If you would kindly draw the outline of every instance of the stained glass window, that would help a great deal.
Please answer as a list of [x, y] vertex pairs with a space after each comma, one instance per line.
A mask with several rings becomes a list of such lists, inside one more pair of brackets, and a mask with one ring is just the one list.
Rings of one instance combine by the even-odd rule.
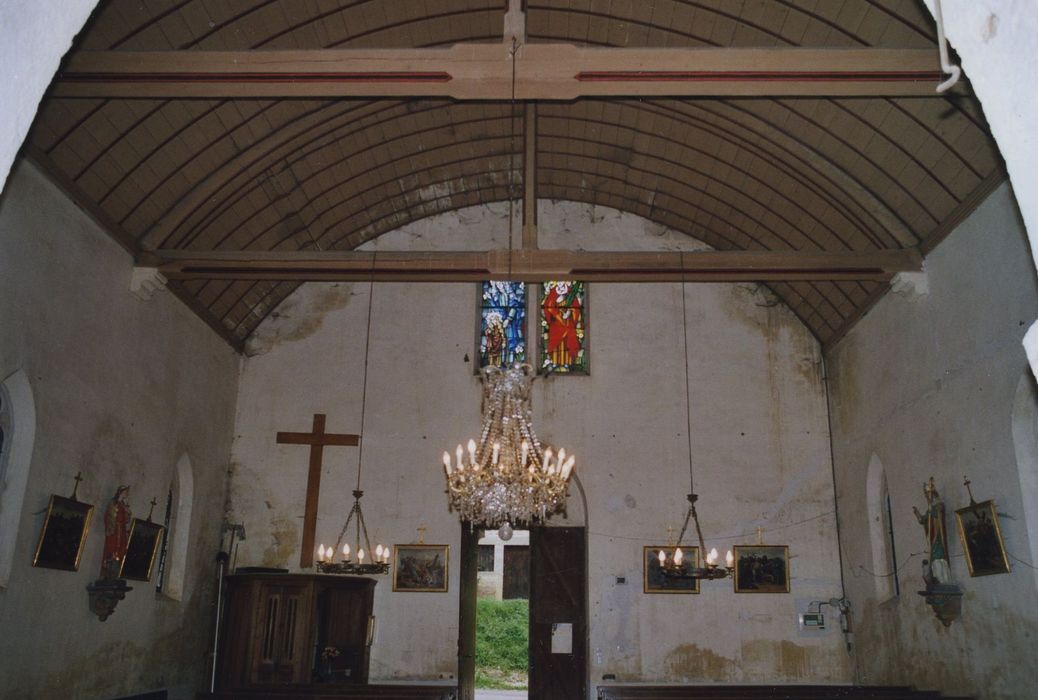
[[585, 283], [574, 281], [547, 281], [542, 286], [540, 317], [541, 336], [540, 345], [540, 361], [542, 372], [588, 374], [586, 322], [586, 296]]
[[526, 291], [524, 283], [508, 281], [490, 281], [482, 283], [482, 291], [480, 315], [479, 366], [508, 366], [514, 363], [526, 361]]

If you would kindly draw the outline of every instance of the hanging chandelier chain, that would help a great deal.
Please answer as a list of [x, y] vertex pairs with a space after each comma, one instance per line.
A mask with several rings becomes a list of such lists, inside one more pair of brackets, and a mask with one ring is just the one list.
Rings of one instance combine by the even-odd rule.
[[694, 491], [693, 460], [691, 432], [691, 417], [690, 400], [688, 354], [686, 292], [686, 283], [684, 257], [683, 251], [680, 256], [682, 267], [681, 299], [682, 303], [683, 339], [684, 380], [686, 399], [686, 429], [689, 465], [690, 489], [690, 501]]
[[508, 280], [512, 279], [512, 260], [514, 207], [516, 174], [515, 169], [516, 103], [516, 56], [519, 46], [515, 36], [513, 36], [510, 52], [511, 62], [511, 96], [509, 105], [510, 117], [509, 168], [508, 195]]
[[373, 297], [374, 274], [377, 251], [372, 251], [372, 262], [371, 266], [372, 278], [369, 284], [369, 295], [366, 326], [364, 357], [364, 367], [362, 383], [361, 412], [361, 434], [358, 446], [358, 464], [356, 489], [359, 490], [361, 485], [361, 474], [363, 463], [363, 453], [366, 433], [365, 429], [366, 407], [366, 394], [368, 378], [368, 371], [370, 356], [370, 344]]

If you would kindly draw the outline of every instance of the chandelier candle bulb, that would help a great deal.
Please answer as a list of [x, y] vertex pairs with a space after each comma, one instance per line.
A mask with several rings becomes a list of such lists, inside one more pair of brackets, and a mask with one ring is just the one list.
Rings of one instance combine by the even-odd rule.
[[326, 553], [325, 547], [322, 542], [319, 546], [317, 553], [317, 558], [319, 562], [323, 561], [325, 557], [325, 551]]
[[661, 549], [658, 553], [658, 558], [661, 566], [665, 565], [666, 557], [665, 552]]
[[[676, 547], [674, 554], [674, 562], [676, 566], [681, 566], [683, 559], [683, 553], [680, 547]], [[660, 552], [661, 558], [661, 565], [663, 562], [663, 551]]]
[[718, 552], [716, 548], [712, 548], [709, 553], [707, 557], [707, 562], [708, 566], [716, 566], [718, 558]]
[[734, 568], [734, 558], [732, 550], [728, 550], [726, 554], [726, 568], [730, 569]]
[[359, 563], [362, 564], [365, 557], [365, 553], [363, 549], [359, 549], [357, 554]]
[[343, 545], [342, 551], [345, 562], [350, 560], [350, 548], [348, 543]]
[[450, 475], [451, 477], [452, 469], [451, 462], [449, 453], [445, 451], [443, 455], [443, 462], [446, 473], [449, 479]]

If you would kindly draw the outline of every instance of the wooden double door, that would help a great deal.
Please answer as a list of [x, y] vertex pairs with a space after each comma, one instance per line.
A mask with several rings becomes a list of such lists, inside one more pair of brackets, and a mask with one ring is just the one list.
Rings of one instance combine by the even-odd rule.
[[[587, 652], [588, 644], [587, 611], [586, 532], [584, 527], [536, 527], [530, 529], [529, 620], [529, 698], [539, 700], [584, 700], [587, 696]], [[474, 696], [476, 590], [479, 530], [462, 525], [459, 645], [459, 688], [461, 700], [472, 700]]]

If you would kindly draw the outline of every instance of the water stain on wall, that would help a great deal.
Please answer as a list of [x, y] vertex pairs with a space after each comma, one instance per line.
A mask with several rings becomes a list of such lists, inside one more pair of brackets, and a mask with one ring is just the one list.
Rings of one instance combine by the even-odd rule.
[[684, 681], [713, 681], [718, 682], [727, 680], [731, 678], [736, 667], [736, 662], [732, 659], [721, 656], [709, 649], [700, 647], [694, 644], [683, 644], [670, 651], [665, 658], [664, 664], [671, 678]]
[[272, 567], [286, 567], [291, 556], [296, 551], [299, 540], [299, 529], [295, 522], [287, 518], [279, 517], [271, 519], [270, 530], [271, 544], [263, 551], [263, 566]]
[[800, 646], [788, 640], [775, 640], [755, 639], [743, 642], [741, 655], [744, 668], [756, 669], [767, 677], [785, 681], [797, 681], [811, 676], [814, 661], [823, 662], [812, 658], [815, 648]]
[[356, 293], [354, 284], [310, 284], [300, 288], [285, 300], [251, 336], [246, 346], [246, 356], [253, 356], [267, 353], [275, 347], [283, 343], [300, 341], [313, 335], [322, 327], [325, 316], [330, 312], [346, 307]]

